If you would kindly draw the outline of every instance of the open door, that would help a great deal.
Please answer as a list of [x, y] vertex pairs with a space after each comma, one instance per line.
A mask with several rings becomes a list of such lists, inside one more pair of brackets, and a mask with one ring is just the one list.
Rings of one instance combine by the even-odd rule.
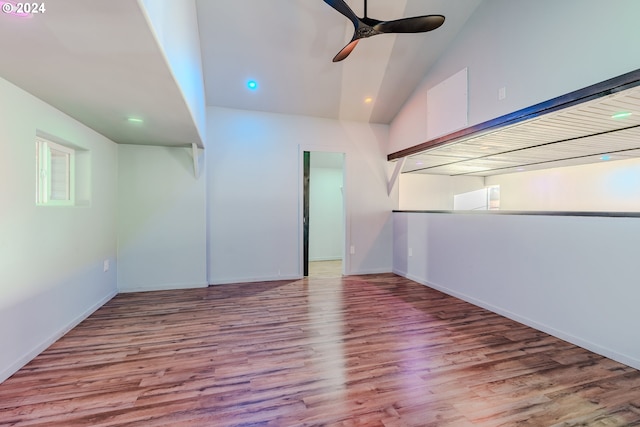
[[303, 236], [303, 276], [330, 277], [340, 276], [345, 272], [344, 261], [344, 253], [346, 232], [345, 228], [346, 218], [344, 198], [344, 153], [319, 151], [315, 152], [303, 151], [303, 189], [302, 212]]

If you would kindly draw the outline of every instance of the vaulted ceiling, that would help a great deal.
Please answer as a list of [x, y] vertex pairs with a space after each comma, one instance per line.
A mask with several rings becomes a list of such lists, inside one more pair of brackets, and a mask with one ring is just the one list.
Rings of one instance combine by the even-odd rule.
[[[438, 57], [451, 42], [481, 0], [450, 1], [444, 0], [370, 0], [367, 15], [384, 20], [427, 14], [446, 15], [446, 23], [436, 31], [424, 34], [382, 35], [362, 41], [349, 58], [341, 63], [332, 63], [332, 58], [349, 40], [353, 31], [352, 23], [321, 0], [250, 0], [234, 1], [196, 0], [196, 4], [207, 105], [378, 123], [389, 123]], [[89, 1], [83, 0], [57, 0], [46, 4], [46, 12], [23, 18], [0, 12], [0, 76], [47, 102], [118, 143], [165, 145], [183, 145], [200, 140], [193, 120], [140, 4], [132, 0]], [[362, 16], [363, 0], [346, 0], [355, 12]], [[254, 78], [260, 86], [255, 92], [247, 90], [246, 81]], [[127, 118], [144, 117], [144, 125], [128, 123]]]
[[[353, 24], [321, 0], [245, 0], [239, 1], [195, 0], [207, 106], [212, 106], [389, 124], [441, 54], [449, 47], [482, 0], [369, 0], [368, 16], [383, 20], [438, 13], [447, 17], [443, 27], [425, 34], [381, 35], [363, 40], [346, 60], [335, 64], [330, 60], [351, 39]], [[0, 12], [0, 76], [119, 143], [177, 146], [203, 143], [193, 117], [149, 23], [141, 1], [123, 0], [96, 1], [76, 0], [58, 0], [46, 3], [46, 12], [24, 18]], [[640, 152], [640, 93], [635, 89], [497, 129], [456, 139], [448, 144], [410, 153], [403, 172], [480, 176], [638, 156]], [[363, 15], [363, 0], [345, 0], [357, 15]], [[627, 109], [635, 114], [621, 120], [611, 120], [611, 114]], [[247, 80], [256, 80], [257, 90], [247, 90]], [[144, 124], [130, 123], [131, 118], [144, 117]], [[15, 4], [16, 0], [0, 0]]]
[[[203, 58], [207, 104], [217, 106], [378, 123], [390, 123], [409, 96], [422, 80], [429, 69], [452, 41], [478, 5], [478, 0], [453, 1], [447, 0], [368, 0], [368, 17], [386, 20], [429, 14], [440, 14], [446, 17], [445, 25], [434, 31], [422, 34], [380, 35], [361, 41], [350, 56], [342, 62], [333, 63], [332, 59], [353, 36], [353, 23], [321, 0], [247, 0], [230, 2], [197, 0], [198, 19]], [[363, 16], [363, 0], [346, 0], [358, 16]], [[247, 91], [245, 83], [251, 79], [258, 81], [260, 86], [256, 92]]]

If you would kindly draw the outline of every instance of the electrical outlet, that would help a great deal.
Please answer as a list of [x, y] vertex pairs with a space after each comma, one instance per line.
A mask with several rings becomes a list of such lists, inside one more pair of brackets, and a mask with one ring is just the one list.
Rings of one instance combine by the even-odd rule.
[[355, 247], [353, 244], [350, 248], [350, 254], [353, 255], [355, 254]]
[[408, 256], [411, 257], [413, 256], [413, 252], [412, 248], [409, 248], [408, 251]]
[[109, 270], [110, 266], [110, 264], [109, 259], [105, 259], [103, 263], [103, 271], [106, 272]]

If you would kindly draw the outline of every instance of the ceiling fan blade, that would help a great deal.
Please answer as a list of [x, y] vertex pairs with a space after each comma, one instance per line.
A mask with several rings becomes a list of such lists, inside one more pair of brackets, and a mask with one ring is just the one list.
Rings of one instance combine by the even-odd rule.
[[333, 59], [333, 62], [337, 62], [341, 61], [347, 57], [353, 50], [356, 46], [360, 40], [361, 39], [353, 39], [350, 43], [345, 46]]
[[374, 26], [373, 28], [378, 31], [384, 33], [418, 33], [431, 31], [440, 27], [445, 22], [445, 17], [441, 15], [423, 15], [425, 16], [420, 16], [388, 21], [384, 21]]
[[438, 28], [444, 23], [445, 17], [441, 15], [427, 15], [394, 20], [390, 21], [381, 21], [367, 17], [366, 11], [367, 5], [365, 0], [365, 16], [361, 18], [357, 16], [344, 0], [324, 0], [327, 4], [346, 17], [353, 23], [355, 30], [352, 40], [333, 58], [333, 62], [338, 62], [344, 60], [353, 51], [360, 39], [383, 33], [418, 33], [430, 31]]
[[342, 14], [346, 17], [351, 20], [354, 25], [354, 27], [359, 28], [360, 22], [357, 16], [347, 4], [342, 0], [324, 0], [325, 2], [337, 11]]

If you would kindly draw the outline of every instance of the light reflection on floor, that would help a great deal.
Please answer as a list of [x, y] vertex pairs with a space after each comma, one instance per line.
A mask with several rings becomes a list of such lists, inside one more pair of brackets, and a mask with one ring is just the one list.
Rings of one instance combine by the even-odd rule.
[[[343, 340], [344, 335], [343, 326], [345, 321], [344, 314], [342, 282], [323, 280], [342, 276], [342, 261], [322, 261], [309, 263], [309, 278], [304, 280], [308, 282], [308, 323], [309, 331], [312, 337], [314, 355], [311, 359], [315, 369], [332, 387], [332, 392], [324, 393], [314, 399], [305, 400], [306, 404], [310, 407], [327, 405], [330, 401], [333, 405], [343, 405], [346, 400], [346, 384], [347, 378], [345, 354]], [[348, 411], [346, 406], [340, 410]]]

